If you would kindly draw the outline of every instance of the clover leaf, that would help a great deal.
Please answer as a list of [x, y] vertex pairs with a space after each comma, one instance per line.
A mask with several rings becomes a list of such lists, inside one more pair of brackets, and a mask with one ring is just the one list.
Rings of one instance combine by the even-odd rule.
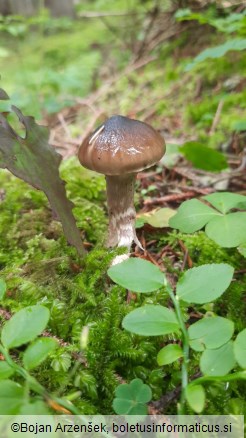
[[146, 403], [150, 401], [152, 397], [152, 393], [151, 389], [148, 385], [144, 384], [142, 380], [137, 378], [133, 380], [128, 384], [119, 385], [116, 389], [115, 393], [116, 397], [113, 402], [113, 407], [115, 412], [119, 415], [146, 415], [148, 411]]
[[[204, 200], [210, 203], [211, 207], [196, 199], [185, 201], [178, 209], [176, 214], [169, 221], [169, 225], [185, 233], [192, 233], [205, 227], [206, 234], [219, 245], [226, 248], [230, 248], [243, 245], [246, 241], [246, 211], [242, 211], [246, 201], [246, 196], [225, 192], [215, 193], [203, 197]], [[239, 209], [241, 211], [231, 212], [232, 209]]]

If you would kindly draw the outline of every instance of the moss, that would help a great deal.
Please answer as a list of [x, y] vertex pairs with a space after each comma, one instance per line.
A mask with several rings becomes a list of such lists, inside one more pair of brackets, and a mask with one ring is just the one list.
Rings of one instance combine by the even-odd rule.
[[173, 232], [168, 236], [168, 240], [173, 246], [179, 250], [180, 254], [182, 254], [178, 245], [178, 240], [183, 241], [189, 252], [189, 254], [193, 262], [194, 266], [209, 263], [227, 263], [239, 269], [243, 262], [243, 258], [238, 252], [235, 248], [227, 249], [229, 248], [223, 248], [218, 245], [206, 235], [204, 231], [200, 231], [193, 234], [185, 234], [181, 233]]

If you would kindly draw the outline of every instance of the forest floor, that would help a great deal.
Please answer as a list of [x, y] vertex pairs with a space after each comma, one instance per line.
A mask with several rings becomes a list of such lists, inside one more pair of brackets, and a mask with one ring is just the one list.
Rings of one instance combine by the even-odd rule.
[[[73, 247], [67, 245], [60, 222], [53, 215], [45, 195], [15, 177], [5, 170], [0, 171], [0, 262], [1, 276], [7, 283], [7, 293], [0, 307], [0, 320], [3, 325], [15, 312], [25, 307], [39, 303], [48, 307], [51, 315], [48, 328], [42, 335], [57, 338], [60, 346], [32, 374], [51, 392], [72, 400], [76, 407], [85, 414], [112, 413], [112, 402], [117, 384], [139, 377], [152, 388], [154, 408], [176, 414], [176, 405], [180, 390], [180, 366], [179, 362], [163, 367], [157, 366], [156, 355], [164, 338], [142, 337], [128, 333], [121, 328], [122, 317], [141, 304], [168, 303], [168, 297], [158, 292], [153, 296], [130, 295], [121, 287], [112, 285], [107, 275], [107, 270], [116, 252], [104, 249], [107, 226], [107, 213], [104, 177], [84, 169], [79, 165], [76, 155], [83, 138], [107, 118], [114, 114], [120, 114], [149, 123], [164, 136], [167, 146], [167, 153], [158, 165], [139, 174], [137, 178], [135, 201], [137, 212], [137, 235], [145, 251], [133, 247], [132, 255], [152, 262], [168, 275], [174, 285], [186, 269], [209, 263], [229, 263], [236, 269], [235, 279], [223, 297], [212, 306], [191, 306], [183, 309], [188, 321], [198, 321], [202, 312], [211, 311], [233, 320], [238, 331], [244, 328], [246, 313], [245, 299], [246, 277], [245, 257], [234, 248], [223, 248], [207, 237], [203, 230], [189, 235], [168, 227], [168, 219], [182, 202], [218, 191], [224, 191], [246, 195], [245, 147], [245, 81], [246, 59], [242, 51], [231, 51], [214, 59], [209, 58], [187, 71], [186, 67], [206, 48], [223, 44], [226, 36], [207, 23], [199, 25], [198, 20], [179, 22], [165, 12], [159, 14], [153, 27], [147, 20], [144, 37], [136, 41], [134, 33], [127, 38], [125, 29], [116, 31], [110, 20], [95, 20], [94, 27], [87, 22], [72, 24], [66, 20], [57, 22], [57, 28], [45, 23], [47, 29], [18, 38], [6, 36], [6, 65], [1, 84], [11, 97], [11, 103], [21, 108], [24, 113], [33, 115], [50, 129], [50, 144], [64, 157], [59, 171], [65, 181], [68, 196], [74, 204], [73, 210], [82, 239], [88, 253], [84, 259], [79, 258]], [[233, 412], [235, 404], [241, 413], [245, 412], [245, 383], [226, 385], [220, 382], [207, 389], [209, 395], [205, 414]], [[188, 157], [178, 148], [190, 142], [219, 151], [225, 157], [228, 167], [218, 168], [218, 164], [201, 165], [197, 153]], [[90, 327], [89, 341], [87, 351], [81, 351], [80, 342], [81, 331], [84, 326]], [[190, 366], [190, 375], [196, 375], [198, 360], [195, 354]], [[16, 120], [11, 118], [14, 127], [23, 132]], [[171, 334], [164, 339], [173, 340]], [[161, 31], [167, 25], [168, 32]]]

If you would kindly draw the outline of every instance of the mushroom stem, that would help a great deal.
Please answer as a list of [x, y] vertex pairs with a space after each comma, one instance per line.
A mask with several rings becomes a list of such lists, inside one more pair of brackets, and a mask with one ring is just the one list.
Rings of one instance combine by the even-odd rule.
[[107, 199], [109, 218], [109, 229], [107, 246], [111, 247], [116, 246], [122, 246], [127, 247], [130, 252], [130, 250], [133, 240], [141, 249], [142, 247], [136, 235], [135, 228], [135, 224], [136, 212], [134, 206], [134, 188], [136, 177], [136, 173], [130, 173], [132, 174], [118, 175], [106, 175]]

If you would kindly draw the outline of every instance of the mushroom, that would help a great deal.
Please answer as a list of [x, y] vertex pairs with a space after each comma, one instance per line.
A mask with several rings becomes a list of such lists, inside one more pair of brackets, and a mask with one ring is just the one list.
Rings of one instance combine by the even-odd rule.
[[107, 246], [111, 247], [118, 246], [127, 247], [129, 252], [133, 241], [142, 248], [135, 231], [135, 220], [136, 214], [134, 206], [134, 186], [137, 173], [145, 169], [150, 167], [159, 161], [165, 153], [165, 142], [161, 135], [150, 126], [145, 123], [125, 117], [117, 115], [110, 118], [90, 135], [86, 137], [79, 149], [78, 157], [82, 165], [87, 168], [105, 175], [106, 179], [107, 200], [109, 217], [109, 224], [108, 241]]

